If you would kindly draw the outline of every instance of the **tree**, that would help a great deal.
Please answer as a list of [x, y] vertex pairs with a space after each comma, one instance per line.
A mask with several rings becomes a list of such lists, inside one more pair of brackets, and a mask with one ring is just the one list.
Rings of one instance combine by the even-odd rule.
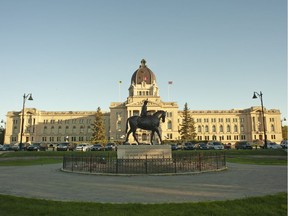
[[182, 120], [182, 124], [180, 124], [180, 127], [179, 132], [182, 140], [194, 140], [196, 136], [197, 135], [195, 131], [194, 120], [191, 116], [190, 112], [189, 111], [187, 103], [185, 103], [183, 113]]
[[92, 123], [93, 128], [93, 132], [92, 137], [93, 135], [92, 141], [96, 143], [97, 142], [102, 142], [102, 143], [106, 140], [105, 131], [104, 123], [103, 114], [101, 111], [100, 107], [98, 107], [95, 116], [95, 120], [93, 124]]
[[0, 127], [0, 144], [4, 144], [4, 143], [5, 129], [2, 127]]

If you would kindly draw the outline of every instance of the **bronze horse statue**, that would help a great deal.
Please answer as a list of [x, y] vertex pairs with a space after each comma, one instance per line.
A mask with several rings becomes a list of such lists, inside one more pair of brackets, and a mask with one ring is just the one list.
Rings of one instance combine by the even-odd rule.
[[[162, 143], [162, 141], [159, 130], [160, 120], [161, 118], [163, 123], [165, 122], [166, 112], [162, 110], [156, 112], [152, 115], [149, 115], [141, 117], [139, 116], [132, 116], [127, 119], [126, 124], [126, 138], [125, 142], [128, 142], [129, 135], [133, 132], [133, 136], [138, 145], [139, 145], [139, 142], [136, 136], [136, 132], [137, 128], [138, 128], [151, 131], [151, 135], [150, 140], [151, 144], [153, 145], [152, 139], [153, 141], [154, 133], [156, 132], [160, 140], [160, 143]], [[129, 132], [128, 129], [128, 124], [130, 128]]]

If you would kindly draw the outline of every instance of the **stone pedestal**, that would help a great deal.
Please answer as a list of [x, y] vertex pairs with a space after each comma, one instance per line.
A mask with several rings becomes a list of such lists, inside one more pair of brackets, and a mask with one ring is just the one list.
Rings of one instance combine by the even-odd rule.
[[157, 159], [157, 158], [161, 159], [165, 159], [172, 158], [172, 154], [171, 147], [170, 145], [121, 145], [117, 147], [117, 159]]

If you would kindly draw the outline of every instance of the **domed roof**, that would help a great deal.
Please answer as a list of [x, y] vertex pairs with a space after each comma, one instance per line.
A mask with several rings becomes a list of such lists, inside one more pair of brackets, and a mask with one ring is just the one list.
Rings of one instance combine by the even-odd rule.
[[155, 81], [156, 83], [156, 78], [153, 72], [145, 65], [146, 63], [147, 62], [143, 59], [141, 60], [141, 64], [139, 68], [139, 69], [134, 72], [131, 79], [131, 84], [141, 84], [144, 80], [146, 83], [147, 84], [151, 84]]

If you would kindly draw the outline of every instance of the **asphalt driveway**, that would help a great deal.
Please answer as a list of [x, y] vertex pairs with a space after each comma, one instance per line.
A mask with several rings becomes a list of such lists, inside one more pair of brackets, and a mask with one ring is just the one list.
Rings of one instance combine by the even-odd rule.
[[12, 166], [0, 167], [0, 194], [6, 194], [24, 197], [66, 201], [83, 201], [107, 203], [166, 203], [191, 202], [233, 199], [242, 198], [250, 196], [260, 196], [282, 192], [287, 192], [287, 166], [248, 165], [227, 163], [228, 170], [219, 172], [214, 172], [188, 175], [156, 176], [142, 175], [144, 176], [105, 176], [68, 173], [60, 171], [61, 164], [11, 167]]

